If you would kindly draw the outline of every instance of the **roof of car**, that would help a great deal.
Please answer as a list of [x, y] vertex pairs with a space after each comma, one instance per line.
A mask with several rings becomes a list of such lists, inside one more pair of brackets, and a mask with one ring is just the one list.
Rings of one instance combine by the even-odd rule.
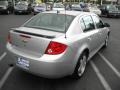
[[47, 11], [42, 13], [57, 13], [58, 12], [59, 14], [63, 14], [75, 16], [82, 15], [89, 15], [87, 14], [91, 15], [89, 14], [95, 14], [90, 12], [77, 11], [69, 11], [65, 10], [67, 11], [62, 10], [61, 11]]

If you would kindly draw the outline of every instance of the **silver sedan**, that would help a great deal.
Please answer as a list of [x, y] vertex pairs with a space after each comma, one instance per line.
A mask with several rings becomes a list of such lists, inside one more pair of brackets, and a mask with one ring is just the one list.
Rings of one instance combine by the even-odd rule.
[[106, 47], [107, 46], [109, 34], [110, 32], [108, 28], [110, 25], [106, 23], [103, 23], [102, 21], [96, 14], [88, 12], [72, 11], [51, 11], [47, 12], [44, 12], [37, 15], [33, 17], [21, 26], [17, 28], [12, 28], [9, 33], [8, 37], [7, 48], [9, 52], [13, 57], [14, 58], [13, 63], [18, 67], [26, 71], [43, 77], [52, 78], [57, 78], [62, 77], [67, 75], [71, 75], [76, 78], [78, 78], [82, 76], [86, 68], [87, 61], [89, 61], [92, 56], [102, 47]]

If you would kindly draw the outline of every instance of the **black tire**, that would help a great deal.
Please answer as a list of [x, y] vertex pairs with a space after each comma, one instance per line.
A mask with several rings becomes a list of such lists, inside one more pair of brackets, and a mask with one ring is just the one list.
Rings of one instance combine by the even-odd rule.
[[108, 45], [109, 33], [106, 37], [105, 42], [103, 46], [103, 48], [106, 48]]
[[29, 11], [28, 10], [25, 14], [26, 14], [28, 15], [32, 13]]
[[9, 15], [10, 13], [9, 9], [8, 11], [7, 9], [6, 14]]
[[13, 13], [16, 15], [18, 15], [18, 13], [16, 12]]
[[108, 12], [106, 15], [107, 18], [110, 18], [110, 16]]
[[74, 72], [72, 76], [73, 78], [78, 79], [83, 75], [86, 68], [87, 60], [87, 56], [86, 52], [83, 52], [80, 57], [75, 68]]
[[34, 15], [37, 15], [35, 14], [37, 13], [33, 12]]

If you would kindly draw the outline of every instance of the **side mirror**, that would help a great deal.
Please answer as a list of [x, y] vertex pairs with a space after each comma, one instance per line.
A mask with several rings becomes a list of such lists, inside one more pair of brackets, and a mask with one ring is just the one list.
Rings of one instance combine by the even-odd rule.
[[110, 27], [110, 24], [106, 23], [104, 23], [104, 27]]

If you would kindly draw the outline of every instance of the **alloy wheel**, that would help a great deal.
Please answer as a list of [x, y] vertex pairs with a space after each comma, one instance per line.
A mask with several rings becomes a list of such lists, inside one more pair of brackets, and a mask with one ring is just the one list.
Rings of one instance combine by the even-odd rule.
[[78, 72], [78, 76], [82, 76], [83, 72], [84, 73], [86, 66], [86, 59], [87, 59], [86, 55], [83, 55], [80, 60], [79, 63]]

